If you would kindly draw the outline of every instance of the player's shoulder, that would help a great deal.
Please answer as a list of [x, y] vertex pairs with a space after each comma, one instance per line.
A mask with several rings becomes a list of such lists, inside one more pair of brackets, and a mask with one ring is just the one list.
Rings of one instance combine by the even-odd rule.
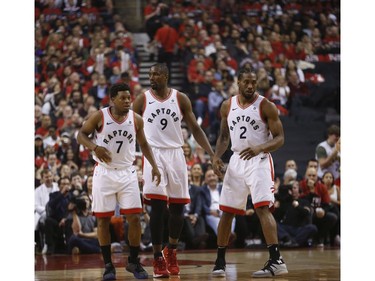
[[176, 95], [177, 100], [179, 101], [180, 105], [182, 105], [188, 102], [190, 102], [190, 99], [186, 93], [185, 95], [185, 93], [175, 89]]
[[223, 101], [221, 107], [221, 108], [226, 109], [228, 109], [231, 105], [232, 101], [232, 97], [229, 97], [229, 98]]
[[177, 89], [171, 88], [171, 90], [176, 92], [176, 96], [178, 97], [181, 96], [188, 97], [187, 94], [186, 94], [183, 92]]
[[267, 98], [263, 96], [259, 95], [260, 102], [259, 105], [261, 111], [267, 113], [278, 112], [276, 105]]
[[133, 106], [132, 106], [134, 111], [138, 111], [139, 108], [142, 108], [146, 98], [146, 92], [144, 92], [140, 94], [136, 96], [136, 97], [133, 102]]
[[131, 112], [133, 115], [135, 120], [136, 119], [142, 119], [142, 116], [136, 112], [132, 110]]
[[96, 111], [89, 116], [86, 121], [93, 120], [100, 120], [104, 117], [104, 113], [107, 109], [107, 107], [105, 108], [103, 108]]

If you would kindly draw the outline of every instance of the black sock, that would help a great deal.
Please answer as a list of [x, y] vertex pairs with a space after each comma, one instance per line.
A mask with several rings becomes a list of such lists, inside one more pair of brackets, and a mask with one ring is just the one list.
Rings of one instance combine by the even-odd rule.
[[226, 247], [218, 247], [217, 250], [217, 258], [219, 259], [223, 259], [225, 260]]
[[129, 255], [129, 260], [133, 262], [137, 262], [137, 258], [139, 253], [139, 245], [138, 247], [130, 246], [129, 245], [130, 257]]
[[102, 256], [105, 264], [112, 263], [111, 256], [111, 245], [107, 245], [103, 246], [100, 246], [102, 252]]
[[272, 244], [267, 246], [269, 251], [270, 257], [271, 260], [276, 261], [280, 259], [280, 254], [278, 244]]
[[154, 259], [156, 259], [162, 256], [162, 253], [160, 252], [156, 252], [158, 253], [154, 253]]

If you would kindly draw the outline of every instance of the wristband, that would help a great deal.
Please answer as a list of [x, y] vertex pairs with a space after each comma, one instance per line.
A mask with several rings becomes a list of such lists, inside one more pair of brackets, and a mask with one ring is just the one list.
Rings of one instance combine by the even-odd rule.
[[95, 152], [98, 147], [98, 146], [97, 144], [93, 150]]

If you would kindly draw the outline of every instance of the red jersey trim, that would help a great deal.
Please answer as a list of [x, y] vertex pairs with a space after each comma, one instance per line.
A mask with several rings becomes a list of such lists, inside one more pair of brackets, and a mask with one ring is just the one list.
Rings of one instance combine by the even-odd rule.
[[264, 103], [266, 98], [263, 98], [261, 102], [260, 103], [259, 108], [259, 112], [261, 120], [265, 123], [266, 123], [266, 121], [262, 113], [263, 113], [262, 109], [263, 103]]
[[144, 99], [143, 103], [142, 116], [143, 116], [146, 109], [147, 103], [147, 98], [145, 93], [143, 97]]
[[270, 202], [271, 201], [261, 201], [263, 202], [259, 202], [255, 204], [254, 203], [254, 207], [255, 209], [263, 206], [269, 206]]
[[130, 209], [120, 209], [120, 214], [124, 215], [129, 214], [141, 214], [143, 212], [142, 208], [134, 208]]
[[114, 211], [109, 211], [111, 212], [93, 212], [93, 215], [100, 218], [109, 217], [113, 216], [114, 215]]
[[230, 213], [238, 215], [245, 215], [246, 212], [243, 210], [238, 209], [222, 205], [219, 205], [219, 209], [228, 213]]
[[172, 88], [169, 88], [169, 92], [166, 98], [165, 99], [161, 99], [154, 93], [152, 89], [150, 89], [150, 92], [153, 97], [158, 101], [162, 103], [168, 100], [171, 96], [172, 92]]
[[168, 200], [167, 196], [158, 194], [145, 194], [146, 200], [155, 199], [166, 201], [168, 201]]
[[151, 199], [150, 199], [143, 197], [143, 203], [147, 205], [151, 206]]
[[257, 96], [256, 97], [251, 103], [246, 106], [241, 106], [239, 102], [239, 95], [236, 96], [236, 102], [239, 107], [244, 110], [246, 109], [256, 102], [259, 97], [259, 95], [260, 94], [256, 93]]
[[187, 204], [191, 202], [192, 201], [188, 198], [169, 198], [169, 203], [185, 204]]
[[182, 93], [176, 90], [176, 96], [177, 102], [181, 117], [183, 118], [183, 114], [181, 109], [180, 102], [179, 93], [181, 93], [182, 95]]
[[227, 112], [227, 117], [228, 117], [231, 111], [231, 109], [232, 99], [229, 99], [229, 104]]
[[96, 132], [101, 133], [104, 127], [104, 115], [102, 110], [100, 110], [102, 125], [101, 126], [98, 130], [98, 131]]
[[136, 121], [136, 117], [135, 114], [136, 114], [133, 110], [133, 114], [134, 126], [135, 131], [137, 134], [137, 129], [138, 129]]
[[109, 114], [109, 115], [113, 121], [117, 123], [118, 124], [123, 124], [128, 118], [128, 114], [129, 116], [128, 112], [127, 114], [124, 119], [125, 120], [119, 121], [117, 121], [112, 114], [110, 110], [111, 107], [108, 107], [107, 110]]
[[273, 182], [274, 180], [274, 167], [271, 155], [268, 153], [267, 154], [271, 171], [271, 178]]

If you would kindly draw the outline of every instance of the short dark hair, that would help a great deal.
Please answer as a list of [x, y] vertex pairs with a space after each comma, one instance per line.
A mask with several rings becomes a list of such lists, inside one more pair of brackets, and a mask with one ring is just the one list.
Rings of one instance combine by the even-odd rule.
[[334, 124], [332, 125], [328, 128], [327, 133], [329, 135], [335, 135], [340, 136], [340, 127]]
[[113, 85], [110, 89], [110, 97], [113, 98], [117, 96], [119, 91], [129, 91], [130, 93], [130, 87], [125, 83], [120, 82], [122, 83], [117, 83]]
[[241, 68], [238, 73], [238, 80], [242, 79], [242, 76], [245, 74], [252, 74], [252, 72], [255, 76], [256, 74], [252, 69], [247, 66], [245, 66]]
[[168, 76], [169, 75], [169, 71], [166, 63], [157, 63], [153, 65], [152, 64], [151, 68], [153, 67], [157, 69], [161, 72]]
[[77, 171], [73, 171], [75, 172], [72, 172], [70, 176], [70, 180], [72, 180], [74, 177], [79, 176], [81, 177], [82, 180], [82, 178], [81, 174]]
[[51, 172], [51, 170], [47, 168], [46, 168], [42, 170], [41, 172], [41, 176], [43, 179], [43, 176]]
[[71, 181], [69, 177], [65, 176], [64, 176], [60, 178], [59, 177], [58, 184], [60, 187], [62, 180], [69, 180], [69, 183], [71, 183]]
[[309, 163], [310, 162], [314, 162], [319, 163], [319, 161], [318, 160], [314, 158], [310, 158], [307, 162], [307, 166]]

